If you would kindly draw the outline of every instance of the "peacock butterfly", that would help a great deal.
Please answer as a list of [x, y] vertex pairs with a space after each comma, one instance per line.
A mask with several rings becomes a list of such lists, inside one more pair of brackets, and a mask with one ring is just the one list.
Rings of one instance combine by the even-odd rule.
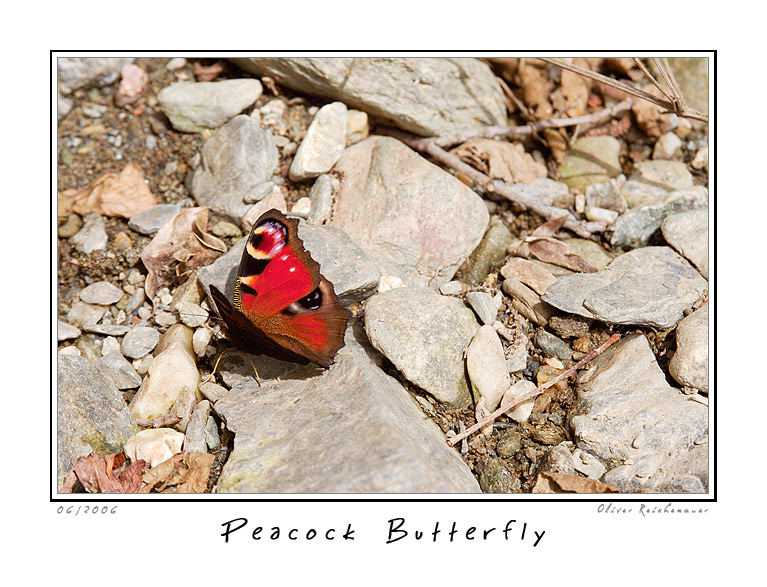
[[245, 246], [238, 271], [232, 303], [214, 285], [210, 286], [211, 295], [225, 324], [227, 335], [236, 345], [246, 351], [300, 363], [314, 362], [325, 367], [333, 363], [334, 356], [344, 343], [344, 335], [349, 313], [340, 306], [332, 284], [319, 272], [320, 266], [306, 250], [297, 234], [297, 220], [286, 217], [276, 209], [271, 209], [260, 216], [253, 226]]

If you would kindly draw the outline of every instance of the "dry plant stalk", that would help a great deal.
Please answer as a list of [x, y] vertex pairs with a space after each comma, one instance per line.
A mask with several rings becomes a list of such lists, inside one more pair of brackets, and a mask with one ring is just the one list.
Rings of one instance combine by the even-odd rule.
[[520, 404], [525, 402], [537, 396], [550, 387], [573, 374], [574, 372], [593, 359], [621, 338], [621, 334], [615, 333], [608, 340], [599, 347], [591, 352], [577, 363], [553, 379], [507, 404], [492, 413], [464, 431], [447, 440], [448, 445], [453, 446], [476, 431], [491, 423], [498, 417], [507, 413]]

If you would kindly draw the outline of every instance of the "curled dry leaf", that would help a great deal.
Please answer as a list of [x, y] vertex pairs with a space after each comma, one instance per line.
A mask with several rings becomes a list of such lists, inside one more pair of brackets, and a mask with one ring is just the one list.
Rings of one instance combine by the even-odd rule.
[[149, 81], [147, 73], [140, 67], [132, 63], [128, 63], [122, 68], [121, 75], [121, 81], [118, 88], [116, 96], [116, 105], [119, 107], [136, 102], [142, 97], [148, 87]]
[[[586, 113], [589, 97], [591, 91], [592, 83], [591, 79], [567, 70], [562, 70], [561, 77], [561, 91], [566, 103], [566, 114], [571, 117], [580, 116]], [[598, 60], [587, 58], [577, 58], [573, 60], [573, 64], [586, 69], [595, 70], [598, 65]]]
[[211, 467], [215, 459], [214, 455], [194, 452], [186, 452], [177, 454], [146, 472], [143, 477], [143, 486], [140, 493], [148, 493], [153, 490], [163, 493], [202, 493], [206, 492]]
[[547, 170], [544, 164], [538, 162], [526, 152], [521, 144], [489, 139], [480, 138], [470, 140], [450, 152], [494, 179], [500, 179], [509, 184], [520, 182], [528, 183], [547, 176]]
[[73, 212], [83, 215], [93, 212], [103, 215], [129, 218], [135, 214], [156, 205], [157, 201], [146, 184], [141, 170], [129, 162], [120, 174], [106, 173], [101, 176], [90, 186], [84, 190], [69, 189], [58, 193], [58, 218], [63, 219]]
[[72, 493], [75, 481], [79, 480], [86, 491], [90, 493], [138, 493], [142, 488], [141, 474], [146, 464], [144, 460], [139, 460], [125, 468], [126, 460], [122, 453], [112, 454], [105, 457], [96, 453], [91, 453], [88, 457], [80, 456], [73, 465], [73, 469], [61, 489], [61, 493]]
[[588, 478], [575, 475], [569, 475], [560, 473], [546, 472], [540, 472], [531, 493], [619, 493], [619, 491], [615, 486]]
[[207, 265], [226, 250], [226, 246], [221, 240], [206, 232], [209, 208], [205, 207], [198, 207], [184, 209], [164, 225], [141, 253], [141, 258], [148, 271], [145, 288], [147, 294], [151, 299], [159, 287], [172, 284], [176, 278], [184, 275], [192, 270]]
[[519, 62], [515, 72], [514, 81], [522, 90], [523, 94], [523, 100], [531, 112], [537, 120], [550, 119], [553, 113], [553, 108], [549, 99], [549, 95], [552, 85], [547, 79], [546, 71], [538, 68], [531, 64], [530, 60], [526, 59]]

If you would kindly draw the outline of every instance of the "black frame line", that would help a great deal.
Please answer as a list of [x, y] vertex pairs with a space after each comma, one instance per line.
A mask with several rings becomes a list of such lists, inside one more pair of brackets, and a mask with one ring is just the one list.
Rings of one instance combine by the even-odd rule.
[[[605, 503], [609, 502], [650, 503], [717, 503], [717, 433], [713, 443], [713, 478], [709, 470], [709, 486], [714, 491], [700, 498], [690, 497], [677, 497], [673, 494], [566, 494], [574, 497], [530, 497], [537, 494], [481, 494], [485, 497], [467, 497], [475, 494], [450, 494], [456, 497], [355, 497], [370, 495], [398, 495], [394, 494], [283, 494], [297, 497], [244, 497], [240, 494], [207, 494], [211, 497], [170, 497], [165, 494], [147, 494], [145, 498], [119, 496], [136, 494], [95, 494], [91, 497], [61, 497], [77, 495], [53, 493], [54, 481], [54, 459], [53, 438], [50, 439], [49, 503], [141, 503], [164, 504], [168, 503], [275, 502], [340, 502], [349, 504], [390, 502], [421, 503], [428, 502], [441, 503], [471, 502], [496, 503]], [[277, 50], [184, 50], [162, 51], [140, 50], [57, 50], [51, 49], [49, 79], [54, 79], [56, 61], [59, 57], [74, 56], [81, 54], [113, 54], [124, 53], [133, 54], [160, 53], [164, 56], [178, 56], [245, 53], [252, 55], [277, 53], [294, 56], [335, 53], [340, 57], [355, 53], [400, 56], [407, 54], [481, 54], [488, 55], [512, 52], [508, 50], [395, 50]], [[713, 104], [709, 104], [709, 116], [713, 111], [713, 142], [709, 132], [709, 148], [713, 147], [713, 194], [713, 261], [716, 266], [716, 199], [718, 178], [716, 173], [717, 111], [717, 50], [623, 50], [613, 51], [605, 49], [593, 50], [516, 50], [512, 53], [581, 54], [623, 54], [635, 56], [639, 54], [651, 54], [655, 56], [680, 54], [709, 53], [713, 54], [713, 64], [709, 63], [709, 84], [713, 73]], [[714, 380], [716, 389], [716, 295], [713, 301], [713, 328], [709, 330], [709, 358], [714, 357], [709, 367], [709, 379], [714, 365]], [[53, 314], [51, 322], [52, 341], [57, 341], [57, 288], [52, 286], [50, 304]], [[55, 393], [57, 381], [52, 363], [50, 375], [51, 402], [49, 413], [49, 431], [53, 431], [53, 411], [57, 400]], [[55, 87], [50, 87], [50, 134], [52, 142], [59, 121], [55, 116]], [[54, 243], [54, 230], [50, 235], [50, 267], [57, 270]], [[56, 194], [56, 188], [53, 165], [57, 165], [58, 157], [52, 160], [50, 183], [51, 194]], [[713, 407], [709, 406], [709, 423], [713, 415], [714, 429], [717, 430], [717, 401]], [[54, 344], [52, 362], [56, 360], [57, 344]], [[51, 202], [50, 219], [54, 218], [55, 210]], [[317, 495], [337, 495], [340, 497], [313, 497]], [[716, 270], [712, 281], [716, 291]], [[51, 144], [51, 154], [58, 153], [54, 148]], [[704, 494], [677, 494], [687, 496]], [[711, 183], [709, 174], [709, 195]], [[114, 497], [95, 497], [110, 495]]]

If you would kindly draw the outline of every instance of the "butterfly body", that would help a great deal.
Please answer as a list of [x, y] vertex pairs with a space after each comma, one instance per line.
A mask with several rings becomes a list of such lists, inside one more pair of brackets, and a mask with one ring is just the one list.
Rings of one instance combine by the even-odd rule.
[[297, 222], [272, 209], [263, 214], [255, 223], [247, 240], [238, 271], [232, 303], [214, 286], [210, 287], [211, 295], [226, 326], [227, 336], [243, 350], [301, 363], [314, 362], [325, 367], [331, 364], [336, 353], [343, 345], [344, 333], [349, 314], [340, 305], [331, 283], [319, 273], [320, 266], [306, 250], [297, 234]]

